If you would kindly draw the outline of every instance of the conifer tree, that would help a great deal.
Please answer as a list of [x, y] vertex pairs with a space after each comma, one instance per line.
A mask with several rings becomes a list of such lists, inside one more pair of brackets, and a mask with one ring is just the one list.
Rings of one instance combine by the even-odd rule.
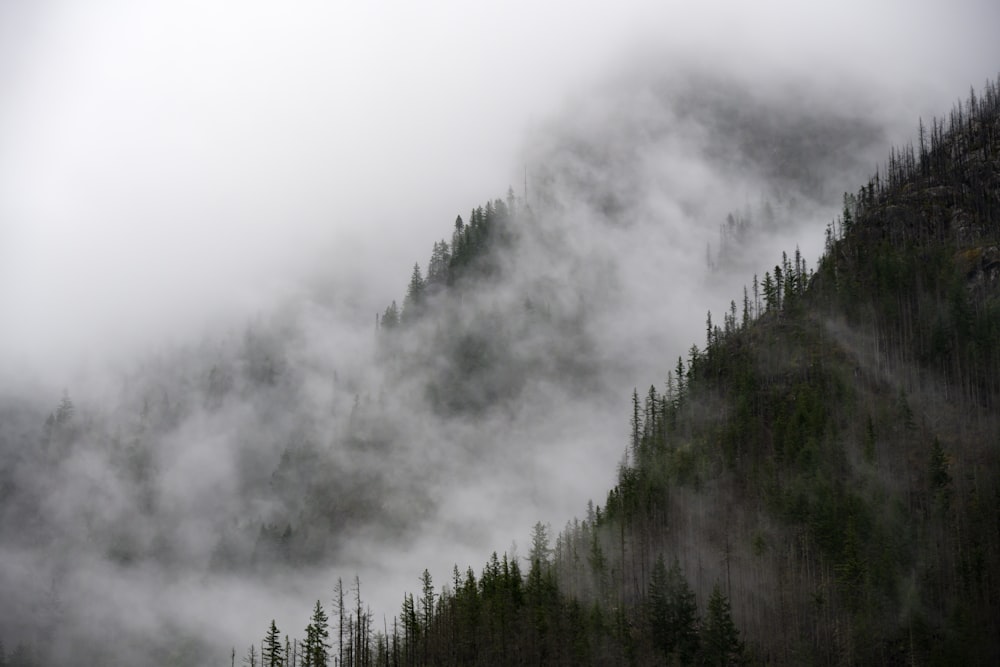
[[661, 554], [657, 559], [652, 569], [647, 601], [647, 616], [654, 645], [663, 652], [666, 659], [674, 653], [681, 664], [690, 664], [695, 659], [698, 649], [698, 617], [695, 596], [684, 577], [676, 558], [668, 571]]
[[695, 659], [699, 647], [698, 630], [699, 620], [695, 595], [681, 571], [679, 562], [675, 559], [667, 573], [668, 610], [677, 654], [684, 665]]
[[449, 268], [451, 257], [448, 245], [446, 241], [442, 240], [434, 243], [433, 250], [429, 263], [426, 280], [426, 285], [428, 289], [439, 289], [449, 282]]
[[774, 280], [772, 278], [770, 272], [765, 272], [764, 280], [762, 284], [762, 288], [764, 299], [764, 304], [765, 312], [769, 312], [778, 308], [777, 291]]
[[701, 641], [702, 645], [702, 656], [704, 664], [723, 667], [731, 665], [741, 665], [745, 663], [745, 650], [742, 642], [739, 638], [739, 632], [732, 620], [730, 602], [726, 596], [716, 582], [709, 600], [707, 616], [702, 631]]
[[394, 299], [389, 307], [387, 307], [381, 319], [381, 327], [384, 329], [393, 329], [399, 324], [399, 310]]
[[303, 649], [303, 667], [327, 667], [329, 645], [327, 640], [329, 636], [328, 619], [319, 600], [317, 600], [314, 609], [310, 624], [306, 627], [306, 637]]
[[284, 654], [279, 632], [273, 619], [264, 640], [262, 651], [262, 665], [265, 667], [284, 667]]
[[431, 576], [428, 569], [425, 569], [420, 577], [422, 589], [422, 595], [420, 603], [423, 626], [426, 629], [430, 628], [431, 623], [435, 606], [435, 594]]
[[416, 657], [416, 648], [419, 635], [419, 624], [417, 620], [416, 608], [412, 594], [404, 594], [403, 602], [401, 612], [401, 621], [403, 628], [403, 653], [407, 660], [407, 664], [414, 664]]
[[415, 263], [404, 301], [401, 318], [402, 322], [408, 322], [412, 321], [418, 317], [422, 308], [424, 299], [425, 283], [418, 263]]
[[632, 399], [632, 417], [630, 421], [631, 431], [630, 453], [632, 457], [634, 464], [638, 464], [641, 435], [643, 426], [640, 411], [637, 389], [634, 388]]

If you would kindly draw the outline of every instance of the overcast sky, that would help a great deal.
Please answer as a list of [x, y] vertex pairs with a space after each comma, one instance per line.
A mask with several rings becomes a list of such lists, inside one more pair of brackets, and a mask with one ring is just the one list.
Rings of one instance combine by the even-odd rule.
[[316, 275], [354, 290], [365, 289], [373, 310], [402, 290], [413, 259], [422, 259], [455, 215], [521, 182], [525, 132], [561, 110], [571, 94], [585, 94], [595, 82], [689, 61], [769, 81], [779, 73], [807, 71], [844, 96], [857, 75], [891, 87], [902, 113], [943, 111], [953, 98], [995, 73], [1000, 61], [995, 33], [1000, 13], [992, 1], [838, 3], [504, 2], [267, 3], [263, 2], [0, 2], [0, 369], [20, 379], [31, 376], [59, 384], [82, 365], [99, 365], [156, 345], [232, 325]]

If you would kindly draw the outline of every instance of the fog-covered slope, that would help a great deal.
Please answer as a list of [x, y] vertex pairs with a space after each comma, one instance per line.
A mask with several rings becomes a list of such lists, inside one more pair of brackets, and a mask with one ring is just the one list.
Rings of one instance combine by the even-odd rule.
[[[616, 482], [616, 467], [629, 443], [629, 388], [662, 381], [678, 357], [703, 338], [705, 310], [721, 313], [749, 281], [799, 244], [811, 268], [822, 246], [822, 229], [841, 206], [840, 190], [854, 188], [922, 113], [943, 108], [955, 95], [951, 80], [978, 80], [997, 49], [988, 29], [996, 8], [968, 0], [969, 12], [905, 6], [909, 31], [890, 30], [902, 8], [728, 7], [724, 26], [713, 12], [634, 3], [607, 6], [401, 7], [393, 19], [374, 8], [189, 5], [84, 7], [49, 1], [0, 8], [0, 294], [0, 635], [9, 655], [21, 641], [48, 664], [216, 664], [268, 615], [286, 629], [306, 626], [302, 599], [327, 598], [334, 580], [360, 574], [366, 600], [390, 615], [424, 566], [440, 579], [453, 563], [475, 563], [524, 541], [535, 520], [558, 525]], [[427, 292], [424, 312], [388, 334], [383, 317], [393, 298], [403, 310], [414, 261], [428, 279], [435, 238], [455, 257], [455, 217], [467, 227], [499, 199], [507, 209], [494, 240], [479, 250], [485, 266], [444, 276], [448, 288]], [[852, 29], [852, 49], [841, 49], [836, 27]], [[898, 61], [881, 56], [889, 33]], [[932, 35], [946, 58], [927, 50]]]
[[355, 581], [354, 606], [333, 595], [331, 628], [349, 628], [326, 648], [315, 632], [328, 627], [319, 600], [304, 639], [284, 644], [267, 637], [261, 647], [271, 659], [282, 653], [320, 664], [329, 658], [355, 664], [853, 664], [994, 664], [999, 658], [1000, 545], [998, 468], [1000, 341], [1000, 168], [1000, 84], [998, 79], [919, 135], [918, 148], [892, 152], [882, 171], [846, 200], [843, 215], [831, 223], [820, 268], [814, 272], [788, 255], [714, 325], [709, 316], [705, 344], [679, 359], [663, 388], [633, 393], [629, 442], [604, 505], [588, 504], [585, 518], [572, 520], [556, 537], [544, 523], [535, 523], [524, 567], [517, 553], [493, 553], [481, 570], [454, 568], [448, 583], [436, 590], [426, 569], [418, 593], [406, 594], [391, 631], [373, 624]]

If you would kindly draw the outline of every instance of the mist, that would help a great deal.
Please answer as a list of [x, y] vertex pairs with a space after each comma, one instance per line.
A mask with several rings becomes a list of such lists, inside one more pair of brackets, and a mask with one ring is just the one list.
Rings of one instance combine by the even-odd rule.
[[[360, 577], [363, 596], [377, 614], [393, 615], [425, 566], [441, 586], [455, 565], [478, 569], [492, 551], [515, 551], [537, 520], [558, 529], [611, 486], [625, 448], [631, 390], [658, 384], [692, 344], [703, 346], [706, 310], [719, 320], [744, 287], [798, 247], [813, 267], [843, 192], [857, 189], [895, 144], [912, 140], [918, 118], [944, 113], [969, 87], [997, 74], [1000, 9], [972, 0], [947, 8], [935, 3], [839, 4], [807, 10], [794, 3], [680, 5], [638, 2], [607, 6], [505, 4], [475, 9], [453, 2], [359, 8], [180, 2], [161, 7], [34, 3], [0, 8], [0, 424], [3, 510], [0, 519], [0, 636], [7, 646], [51, 636], [52, 660], [67, 661], [80, 646], [109, 664], [163, 664], [174, 636], [195, 645], [204, 663], [216, 664], [262, 633], [273, 616], [284, 633], [299, 634], [315, 598], [328, 604], [336, 578]], [[373, 317], [402, 296], [415, 261], [425, 268], [433, 241], [450, 237], [455, 216], [506, 193], [510, 185], [520, 212], [498, 279], [469, 286], [387, 348]], [[440, 410], [426, 391], [452, 372], [452, 330], [490, 336], [506, 374], [459, 384], [471, 394], [487, 385], [489, 403], [472, 410]], [[293, 559], [272, 552], [261, 526], [308, 528]], [[754, 221], [737, 244], [720, 233], [730, 213]], [[122, 629], [114, 647], [98, 647], [107, 626]], [[330, 524], [309, 525], [325, 502]]]

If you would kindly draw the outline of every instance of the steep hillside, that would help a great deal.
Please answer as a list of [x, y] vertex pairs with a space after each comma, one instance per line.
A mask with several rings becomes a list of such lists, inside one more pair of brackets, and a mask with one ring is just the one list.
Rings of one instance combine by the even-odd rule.
[[892, 153], [886, 166], [845, 203], [844, 215], [828, 229], [826, 253], [813, 273], [796, 253], [757, 279], [721, 318], [709, 315], [703, 349], [696, 346], [668, 372], [665, 387], [636, 393], [616, 488], [553, 538], [545, 525], [535, 525], [525, 571], [517, 554], [494, 555], [479, 574], [455, 568], [450, 583], [437, 591], [426, 570], [420, 597], [406, 596], [392, 627], [375, 625], [358, 592], [354, 605], [334, 596], [334, 648], [329, 649], [319, 603], [304, 642], [264, 642], [268, 655], [295, 654], [305, 664], [321, 664], [329, 650], [343, 664], [737, 664], [996, 664], [1000, 659], [1000, 416], [1000, 255], [1000, 92], [993, 82], [927, 131], [920, 127], [918, 147]]

